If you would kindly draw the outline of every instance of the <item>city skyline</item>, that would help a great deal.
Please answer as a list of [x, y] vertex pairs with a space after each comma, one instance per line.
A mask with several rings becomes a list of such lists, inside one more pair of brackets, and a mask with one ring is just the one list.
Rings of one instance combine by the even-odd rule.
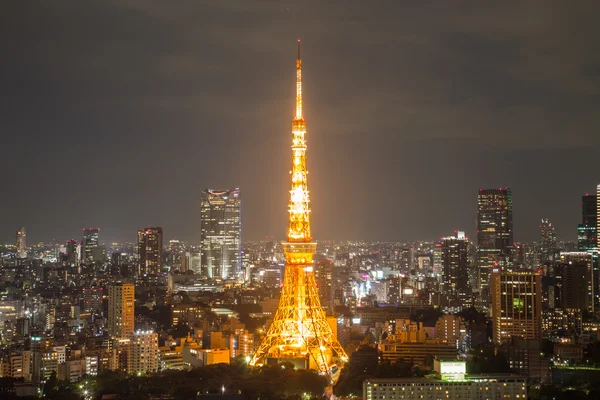
[[[76, 238], [83, 226], [102, 226], [102, 236], [111, 241], [135, 240], [135, 232], [143, 226], [162, 226], [168, 238], [199, 239], [201, 189], [205, 187], [241, 187], [245, 200], [244, 238], [284, 237], [285, 197], [287, 160], [278, 150], [285, 144], [293, 87], [287, 80], [288, 43], [300, 37], [306, 44], [310, 79], [305, 91], [315, 100], [306, 110], [312, 124], [308, 137], [313, 144], [308, 169], [320, 172], [311, 177], [314, 196], [315, 236], [321, 239], [356, 239], [394, 241], [436, 238], [458, 229], [474, 238], [474, 193], [480, 188], [509, 187], [513, 188], [515, 241], [538, 240], [540, 218], [550, 218], [559, 238], [576, 240], [580, 198], [599, 183], [594, 159], [600, 148], [598, 136], [598, 78], [593, 72], [599, 63], [592, 40], [599, 29], [591, 20], [597, 4], [553, 3], [553, 8], [529, 2], [469, 7], [464, 3], [401, 5], [391, 1], [367, 8], [356, 0], [340, 6], [234, 2], [172, 7], [153, 2], [105, 3], [90, 5], [85, 11], [64, 0], [32, 8], [13, 3], [0, 18], [7, 33], [1, 38], [7, 61], [0, 66], [1, 98], [0, 129], [8, 134], [7, 153], [0, 162], [5, 171], [21, 165], [11, 181], [15, 194], [1, 199], [0, 237], [0, 242], [14, 242], [14, 231], [25, 225], [30, 243]], [[338, 201], [340, 193], [347, 193], [342, 208]], [[227, 159], [226, 168], [212, 168]], [[453, 180], [441, 175], [451, 169]], [[150, 155], [156, 162], [143, 162]]]
[[600, 177], [596, 165], [600, 142], [600, 57], [596, 49], [600, 3], [532, 0], [493, 3], [452, 0], [443, 2], [349, 1], [328, 2], [107, 0], [100, 2], [58, 0], [31, 7], [16, 3], [3, 7], [0, 76], [0, 131], [8, 133], [0, 161], [6, 190], [0, 198], [0, 385], [1, 398], [79, 399], [144, 398], [203, 400], [217, 398], [298, 400], [463, 398], [600, 399]]

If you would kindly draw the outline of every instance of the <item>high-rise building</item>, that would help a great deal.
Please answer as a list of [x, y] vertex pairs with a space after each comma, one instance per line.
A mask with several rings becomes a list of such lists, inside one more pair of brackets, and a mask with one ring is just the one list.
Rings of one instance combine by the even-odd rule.
[[541, 243], [541, 262], [544, 263], [556, 261], [555, 255], [557, 247], [556, 233], [554, 228], [551, 222], [546, 218], [542, 218], [540, 227]]
[[514, 336], [529, 339], [541, 339], [542, 329], [541, 313], [542, 307], [541, 271], [522, 270], [518, 271], [502, 271], [498, 269], [493, 269], [491, 276], [492, 311], [493, 337], [494, 343], [499, 344], [508, 341]]
[[508, 187], [498, 189], [479, 189], [478, 200], [477, 230], [478, 250], [477, 256], [478, 276], [478, 285], [481, 292], [485, 292], [488, 287], [491, 268], [497, 267], [501, 269], [510, 264], [513, 244], [513, 215], [512, 190]]
[[134, 330], [134, 311], [135, 289], [133, 284], [119, 282], [108, 285], [108, 328], [112, 337], [117, 338], [126, 338], [133, 334]]
[[583, 252], [587, 252], [591, 254], [593, 263], [592, 272], [592, 276], [594, 292], [594, 309], [600, 309], [600, 266], [598, 254], [598, 207], [597, 200], [599, 196], [586, 194], [582, 198], [582, 219], [577, 228], [578, 234], [578, 251]]
[[77, 265], [79, 258], [79, 249], [77, 240], [71, 239], [66, 242], [64, 260], [66, 262], [70, 265], [73, 266]]
[[300, 367], [316, 370], [328, 375], [335, 382], [339, 376], [339, 365], [348, 359], [335, 334], [320, 303], [319, 292], [315, 278], [313, 259], [317, 245], [312, 239], [310, 221], [309, 193], [307, 183], [306, 150], [306, 123], [303, 117], [300, 48], [298, 41], [298, 58], [296, 64], [296, 104], [295, 117], [292, 123], [292, 165], [290, 199], [288, 205], [288, 220], [287, 241], [282, 244], [286, 260], [283, 285], [277, 310], [272, 323], [252, 359], [250, 365], [263, 365], [282, 360], [289, 361]]
[[334, 294], [333, 285], [335, 277], [334, 274], [334, 266], [333, 262], [327, 259], [323, 259], [316, 263], [315, 268], [315, 279], [318, 286], [320, 302], [328, 315], [334, 314]]
[[157, 275], [161, 272], [163, 260], [163, 231], [161, 227], [150, 227], [138, 231], [138, 250], [139, 262], [138, 275]]
[[457, 232], [457, 236], [444, 237], [441, 243], [442, 255], [442, 283], [444, 293], [448, 299], [450, 306], [459, 306], [466, 303], [465, 301], [468, 297], [469, 286], [468, 269], [468, 240], [465, 236], [464, 232]]
[[586, 310], [593, 313], [595, 309], [595, 295], [593, 261], [593, 254], [586, 252], [560, 252], [560, 264], [556, 274], [560, 273], [561, 289], [560, 308]]
[[[596, 234], [600, 233], [600, 184], [597, 185], [596, 200], [596, 222], [597, 220], [596, 227]], [[597, 250], [600, 250], [600, 245], [599, 247], [597, 242]]]
[[26, 231], [25, 227], [21, 227], [16, 233], [16, 252], [18, 257], [21, 258], [26, 258], [27, 254], [26, 245]]
[[94, 254], [98, 251], [94, 250], [99, 247], [99, 228], [85, 228], [83, 231], [83, 237], [81, 245], [81, 256], [83, 264], [90, 264], [94, 262]]
[[201, 208], [201, 264], [203, 272], [209, 278], [231, 279], [240, 278], [241, 270], [241, 202], [240, 190], [236, 188], [229, 190], [219, 190], [207, 189], [202, 191]]
[[582, 221], [578, 226], [578, 250], [581, 251], [594, 252], [597, 248], [597, 196], [587, 194], [582, 197]]
[[555, 309], [559, 309], [566, 313], [579, 313], [583, 310], [590, 310], [593, 304], [589, 295], [589, 273], [588, 266], [584, 263], [577, 262], [568, 264], [560, 262], [552, 267], [553, 273], [551, 284], [548, 289], [548, 303], [550, 308]]
[[432, 260], [433, 258], [432, 267], [433, 273], [436, 277], [441, 275], [442, 267], [442, 247], [441, 242], [436, 242], [435, 245], [432, 250]]
[[158, 337], [158, 333], [137, 331], [131, 335], [131, 338], [129, 342], [129, 348], [127, 354], [127, 371], [129, 374], [140, 375], [150, 373], [157, 372], [159, 367], [159, 358]]

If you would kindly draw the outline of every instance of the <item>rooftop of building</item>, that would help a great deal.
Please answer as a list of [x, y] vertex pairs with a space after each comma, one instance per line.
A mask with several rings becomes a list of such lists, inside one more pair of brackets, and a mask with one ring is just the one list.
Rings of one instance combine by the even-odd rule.
[[485, 381], [503, 381], [508, 380], [525, 381], [526, 377], [518, 374], [504, 373], [488, 373], [486, 374], [479, 374], [465, 375], [463, 379], [444, 379], [438, 378], [433, 375], [422, 377], [409, 377], [387, 378], [370, 378], [365, 380], [365, 382], [370, 382], [379, 384], [382, 383], [417, 383], [456, 382]]

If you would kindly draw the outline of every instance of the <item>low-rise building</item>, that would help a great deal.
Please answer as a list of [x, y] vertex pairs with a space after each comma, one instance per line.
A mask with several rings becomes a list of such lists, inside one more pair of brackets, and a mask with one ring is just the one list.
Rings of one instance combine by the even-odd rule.
[[363, 400], [377, 400], [381, 399], [392, 400], [435, 400], [439, 399], [456, 400], [470, 399], [475, 400], [527, 399], [527, 391], [526, 378], [512, 374], [496, 374], [466, 375], [466, 362], [457, 360], [434, 361], [435, 376], [419, 378], [415, 377], [383, 379], [368, 379], [363, 382]]
[[380, 346], [382, 359], [393, 361], [402, 360], [406, 362], [411, 362], [418, 366], [432, 366], [433, 359], [437, 356], [443, 358], [455, 358], [458, 353], [456, 346], [451, 344], [439, 343], [434, 341], [422, 343], [404, 343], [400, 342], [388, 343], [385, 340]]

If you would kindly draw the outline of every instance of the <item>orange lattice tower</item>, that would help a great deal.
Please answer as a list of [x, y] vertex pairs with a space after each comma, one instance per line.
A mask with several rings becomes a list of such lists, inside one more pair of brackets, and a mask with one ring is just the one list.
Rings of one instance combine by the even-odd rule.
[[287, 234], [287, 242], [282, 243], [286, 258], [284, 281], [280, 300], [273, 322], [250, 363], [252, 366], [283, 361], [290, 361], [321, 372], [328, 375], [335, 381], [340, 364], [347, 361], [347, 356], [328, 322], [324, 311], [321, 307], [313, 269], [313, 259], [317, 244], [311, 240], [309, 196], [307, 184], [306, 151], [307, 147], [305, 138], [306, 126], [302, 111], [302, 92], [300, 46], [298, 40], [298, 58], [296, 64], [296, 108], [292, 128], [293, 133], [291, 183], [289, 207], [289, 222]]

